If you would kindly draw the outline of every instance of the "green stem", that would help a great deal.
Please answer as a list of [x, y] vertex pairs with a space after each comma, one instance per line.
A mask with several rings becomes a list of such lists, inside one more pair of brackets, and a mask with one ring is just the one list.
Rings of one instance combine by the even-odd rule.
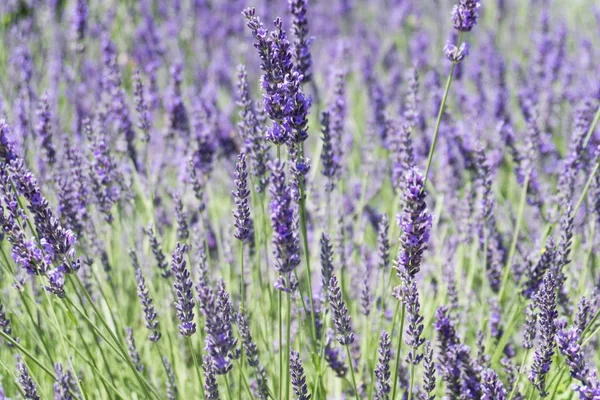
[[[448, 76], [444, 93], [441, 104], [439, 109], [435, 127], [434, 134], [428, 157], [424, 178], [423, 187], [424, 187], [427, 180], [428, 174], [430, 169], [437, 140], [446, 102], [448, 97], [450, 87], [453, 79], [454, 71], [456, 67], [457, 63], [453, 63]], [[462, 38], [462, 31], [458, 39], [458, 46], [460, 46], [460, 42]]]
[[397, 350], [396, 357], [396, 364], [395, 366], [393, 382], [392, 399], [396, 398], [397, 385], [398, 379], [399, 367], [401, 363], [401, 358], [400, 360], [402, 343], [404, 328], [404, 323], [405, 317], [406, 305], [403, 300], [402, 308], [400, 316], [401, 319], [400, 324], [400, 330], [398, 338]]
[[279, 355], [279, 375], [280, 379], [279, 386], [279, 399], [283, 398], [282, 397], [283, 387], [283, 356], [284, 358], [283, 351], [283, 331], [282, 324], [283, 326], [282, 317], [282, 292], [278, 289], [278, 321]]
[[[290, 396], [290, 374], [289, 357], [289, 353], [291, 346], [290, 340], [291, 334], [291, 293], [287, 293], [287, 320], [286, 343], [286, 352], [287, 356], [286, 371], [286, 399], [289, 400]], [[288, 277], [289, 282], [290, 277]]]
[[355, 395], [356, 400], [360, 400], [358, 389], [355, 376], [354, 368], [352, 363], [352, 359], [349, 345], [346, 345], [347, 357], [348, 355], [349, 368], [351, 372], [352, 381], [354, 389]]
[[597, 110], [594, 118], [583, 143], [583, 148], [586, 148], [589, 143], [589, 142], [594, 131], [600, 120], [600, 105]]
[[523, 218], [526, 202], [530, 175], [531, 174], [527, 173], [522, 189], [518, 212], [515, 229], [506, 263], [498, 299], [500, 303], [502, 303], [506, 289], [511, 270], [512, 262], [515, 253], [518, 240], [519, 234], [520, 229]]
[[520, 372], [522, 371], [528, 356], [529, 350], [528, 348], [525, 352], [518, 370], [517, 376], [517, 380], [515, 382], [513, 386], [513, 388], [508, 398], [508, 400], [512, 400], [518, 389], [518, 387], [522, 373]]
[[188, 341], [194, 364], [194, 366], [200, 385], [201, 398], [205, 398], [204, 388], [204, 384], [201, 371], [200, 370], [200, 365], [198, 364], [191, 336], [187, 336]]
[[240, 283], [241, 303], [241, 307], [244, 308], [245, 302], [244, 304], [245, 298], [245, 277], [244, 256], [244, 246], [243, 241], [240, 241], [240, 256], [241, 270]]

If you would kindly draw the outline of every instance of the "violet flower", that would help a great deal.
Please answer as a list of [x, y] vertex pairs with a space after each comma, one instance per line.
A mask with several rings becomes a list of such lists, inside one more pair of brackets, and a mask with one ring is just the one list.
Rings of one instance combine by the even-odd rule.
[[196, 331], [196, 324], [193, 322], [194, 318], [194, 301], [192, 289], [192, 282], [190, 278], [190, 274], [186, 266], [186, 262], [184, 257], [187, 247], [177, 242], [175, 249], [172, 254], [172, 271], [174, 278], [174, 287], [177, 299], [175, 305], [177, 312], [177, 316], [180, 322], [178, 326], [182, 336], [192, 336]]

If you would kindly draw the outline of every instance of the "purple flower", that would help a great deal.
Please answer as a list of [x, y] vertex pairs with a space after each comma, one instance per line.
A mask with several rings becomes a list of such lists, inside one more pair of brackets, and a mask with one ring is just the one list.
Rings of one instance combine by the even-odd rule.
[[468, 43], [464, 42], [458, 47], [453, 43], [447, 41], [444, 47], [444, 53], [447, 59], [453, 63], [457, 64], [464, 60], [469, 54], [469, 48]]
[[202, 366], [203, 370], [204, 380], [204, 390], [207, 400], [220, 400], [218, 385], [212, 360], [210, 356], [206, 355], [204, 358]]
[[378, 260], [379, 266], [382, 271], [386, 271], [389, 265], [390, 253], [389, 228], [389, 222], [387, 214], [383, 213], [378, 224]]
[[17, 157], [12, 139], [12, 136], [10, 128], [8, 124], [4, 119], [0, 119], [0, 161], [7, 163], [13, 160]]
[[181, 78], [182, 71], [182, 67], [181, 63], [176, 63], [171, 69], [171, 76], [172, 84], [169, 99], [168, 112], [169, 110], [169, 124], [173, 134], [179, 134], [186, 138], [189, 137], [190, 131], [190, 124], [188, 114], [183, 101], [181, 90], [182, 76]]
[[593, 365], [586, 362], [580, 345], [581, 337], [577, 327], [566, 328], [566, 321], [564, 318], [556, 321], [557, 331], [557, 345], [560, 353], [564, 355], [572, 377], [580, 381], [582, 385], [576, 385], [572, 388], [579, 393], [582, 400], [589, 400], [596, 399], [600, 393], [600, 384], [597, 377], [597, 372]]
[[148, 289], [146, 285], [144, 276], [140, 268], [136, 268], [135, 275], [137, 286], [137, 293], [145, 318], [145, 326], [150, 332], [147, 338], [152, 342], [157, 342], [161, 337], [158, 327], [157, 314], [154, 307], [152, 298], [150, 297]]
[[[271, 164], [271, 200], [270, 207], [273, 232], [273, 242], [275, 261], [277, 270], [283, 278], [287, 277], [289, 282], [289, 277], [291, 273], [300, 263], [300, 254], [299, 241], [297, 229], [298, 225], [296, 214], [292, 200], [292, 195], [290, 187], [286, 185], [284, 168], [284, 164], [278, 160], [274, 160]], [[285, 287], [290, 288], [290, 281]]]
[[233, 308], [224, 283], [221, 279], [217, 285], [217, 291], [212, 304], [202, 305], [205, 307], [206, 327], [207, 334], [206, 341], [206, 349], [211, 356], [215, 373], [219, 375], [223, 375], [229, 372], [232, 368], [231, 361], [239, 357], [238, 351], [235, 347], [237, 343], [237, 339], [233, 335], [231, 323], [233, 315]]
[[291, 381], [293, 390], [298, 400], [308, 400], [311, 398], [311, 394], [308, 393], [308, 387], [306, 383], [306, 379], [301, 359], [299, 353], [294, 351], [290, 349], [290, 360], [289, 358]]
[[179, 194], [175, 194], [173, 198], [174, 203], [177, 222], [177, 236], [178, 240], [183, 241], [187, 240], [189, 237], [189, 229], [187, 219], [188, 219], [187, 214], [184, 209], [183, 200]]
[[177, 311], [177, 315], [180, 321], [179, 328], [181, 335], [186, 336], [192, 336], [196, 331], [196, 324], [193, 322], [194, 318], [194, 300], [192, 290], [192, 282], [190, 278], [190, 274], [186, 266], [186, 261], [183, 259], [188, 247], [177, 242], [175, 249], [172, 254], [172, 272], [175, 279], [174, 284], [177, 299], [175, 305]]
[[334, 269], [333, 262], [333, 249], [329, 235], [323, 231], [320, 241], [320, 245], [321, 249], [320, 254], [321, 266], [322, 284], [324, 289], [327, 290], [329, 285], [330, 280]]
[[413, 167], [408, 173], [406, 178], [407, 186], [404, 195], [404, 209], [402, 215], [398, 215], [397, 219], [399, 224], [402, 228], [402, 235], [400, 239], [401, 247], [398, 257], [395, 263], [399, 276], [405, 271], [413, 278], [420, 269], [423, 252], [427, 249], [427, 244], [429, 239], [432, 217], [427, 208], [425, 201], [426, 194], [424, 190], [424, 185], [423, 178]]
[[547, 272], [535, 298], [536, 304], [539, 310], [538, 316], [539, 320], [540, 339], [539, 344], [535, 351], [534, 359], [529, 376], [530, 382], [538, 389], [540, 396], [545, 397], [549, 394], [546, 390], [546, 376], [552, 363], [552, 358], [554, 354], [556, 326], [555, 321], [558, 315], [556, 308], [556, 279], [552, 272]]
[[267, 384], [265, 371], [259, 360], [258, 349], [252, 337], [248, 321], [244, 315], [241, 308], [237, 314], [236, 321], [240, 334], [240, 336], [245, 352], [248, 361], [248, 365], [254, 368], [254, 373], [257, 384], [258, 397], [262, 399], [267, 399], [269, 396], [269, 390]]
[[494, 371], [490, 369], [485, 369], [482, 374], [482, 400], [506, 400], [506, 391], [498, 375]]
[[162, 250], [161, 244], [157, 238], [151, 225], [149, 225], [148, 228], [144, 229], [144, 233], [148, 236], [150, 242], [150, 246], [156, 262], [158, 268], [161, 272], [161, 276], [164, 278], [168, 278], [171, 276], [171, 272], [168, 268], [168, 263], [164, 254]]
[[428, 340], [425, 344], [423, 363], [424, 372], [423, 373], [423, 389], [426, 394], [423, 398], [423, 400], [434, 400], [435, 396], [433, 393], [435, 391], [436, 383], [436, 368], [435, 363], [433, 357], [433, 350], [429, 341]]
[[391, 349], [391, 339], [388, 333], [384, 330], [382, 330], [379, 343], [379, 355], [378, 362], [375, 368], [374, 374], [375, 376], [375, 400], [388, 400], [391, 391], [390, 382], [390, 363], [392, 358]]
[[247, 187], [247, 180], [248, 176], [246, 160], [247, 158], [245, 153], [239, 153], [236, 165], [235, 178], [234, 182], [236, 189], [232, 193], [236, 207], [233, 213], [235, 220], [235, 228], [234, 237], [241, 241], [247, 240], [251, 232], [252, 224], [250, 213], [249, 201], [248, 197], [250, 193]]
[[328, 338], [325, 348], [325, 359], [330, 367], [335, 373], [337, 377], [342, 378], [346, 375], [348, 371], [348, 367], [345, 361], [343, 353], [340, 348], [334, 347], [333, 340], [332, 338]]
[[354, 342], [355, 338], [353, 331], [351, 317], [343, 299], [336, 275], [332, 275], [329, 284], [328, 296], [330, 305], [332, 312], [332, 316], [337, 334], [336, 338], [339, 343], [345, 346], [352, 344]]
[[324, 111], [321, 116], [321, 127], [323, 145], [321, 155], [321, 159], [323, 166], [322, 173], [327, 179], [326, 190], [330, 192], [333, 190], [334, 186], [332, 179], [336, 175], [337, 167], [334, 158], [334, 153], [332, 143], [332, 138], [330, 130], [330, 112]]
[[459, 31], [466, 32], [470, 32], [477, 23], [478, 14], [478, 10], [481, 5], [479, 1], [471, 0], [459, 0], [459, 3], [453, 7], [452, 14], [452, 20], [454, 24], [454, 28]]
[[77, 51], [83, 51], [84, 47], [82, 42], [85, 37], [87, 26], [88, 11], [87, 0], [77, 0], [74, 7], [72, 18], [72, 26], [74, 39], [76, 42], [76, 46]]
[[245, 66], [241, 65], [238, 68], [238, 95], [237, 104], [240, 110], [239, 114], [240, 118], [238, 125], [241, 135], [245, 142], [245, 150], [250, 155], [252, 175], [257, 179], [256, 186], [257, 193], [263, 193], [268, 184], [267, 171], [267, 163], [269, 158], [266, 144], [263, 135], [263, 127], [260, 123], [255, 109], [255, 105], [251, 99]]
[[420, 307], [418, 290], [414, 279], [411, 279], [407, 274], [402, 285], [403, 298], [407, 307], [408, 317], [408, 327], [406, 331], [405, 343], [410, 347], [406, 360], [408, 364], [418, 365], [423, 358], [423, 354], [417, 354], [419, 348], [425, 341], [425, 339], [421, 337], [423, 330], [423, 317], [420, 313]]
[[308, 36], [308, 21], [306, 16], [307, 12], [307, 0], [289, 0], [289, 9], [293, 16], [293, 32], [295, 37], [293, 50], [295, 67], [297, 71], [301, 74], [303, 83], [309, 82], [312, 77], [312, 62], [310, 50], [311, 45], [314, 38]]
[[138, 128], [143, 132], [142, 140], [146, 142], [150, 142], [151, 118], [145, 96], [144, 91], [144, 87], [141, 76], [140, 71], [136, 69], [133, 76], [134, 82], [134, 95], [135, 105], [136, 111], [138, 115]]
[[144, 370], [144, 366], [141, 362], [140, 356], [136, 346], [132, 328], [130, 327], [126, 327], [126, 340], [128, 348], [128, 353], [132, 363], [135, 367], [138, 372], [142, 372]]
[[169, 400], [176, 400], [178, 397], [178, 391], [177, 382], [171, 364], [165, 356], [163, 356], [162, 359], [165, 370], [167, 375], [166, 388], [166, 395]]
[[37, 113], [39, 121], [37, 128], [37, 133], [41, 139], [41, 145], [45, 152], [46, 160], [51, 166], [56, 162], [56, 149], [52, 140], [52, 116], [49, 109], [48, 95], [44, 94], [40, 99]]
[[17, 363], [18, 381], [20, 385], [26, 399], [31, 400], [39, 400], [40, 398], [35, 385], [30, 375], [27, 367], [24, 362], [17, 358]]

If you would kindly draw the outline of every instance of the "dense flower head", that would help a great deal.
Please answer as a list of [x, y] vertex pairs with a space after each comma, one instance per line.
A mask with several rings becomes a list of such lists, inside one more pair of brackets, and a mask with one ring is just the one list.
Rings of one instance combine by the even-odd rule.
[[390, 365], [392, 357], [391, 350], [391, 339], [388, 333], [384, 330], [382, 330], [380, 337], [378, 354], [379, 352], [378, 362], [374, 372], [376, 381], [375, 386], [375, 399], [380, 400], [388, 400], [391, 389], [390, 384]]
[[30, 375], [27, 367], [25, 363], [19, 358], [17, 358], [18, 381], [24, 395], [27, 400], [40, 400], [40, 397], [38, 393], [37, 388]]
[[419, 272], [424, 251], [426, 250], [429, 239], [432, 220], [432, 217], [427, 208], [425, 200], [426, 194], [424, 190], [424, 181], [422, 176], [413, 168], [408, 172], [406, 180], [407, 185], [404, 195], [404, 209], [401, 215], [398, 215], [397, 220], [402, 229], [402, 234], [400, 239], [401, 247], [396, 263], [396, 267], [399, 276], [404, 270], [413, 277]]
[[558, 316], [556, 309], [556, 278], [551, 271], [546, 274], [535, 299], [539, 311], [538, 315], [540, 331], [539, 342], [538, 346], [535, 351], [533, 364], [532, 364], [529, 376], [530, 382], [538, 389], [540, 396], [545, 397], [548, 395], [546, 384], [546, 377], [552, 363], [552, 358], [554, 354], [556, 328], [555, 321]]
[[447, 41], [444, 47], [444, 53], [447, 59], [453, 63], [457, 64], [464, 60], [469, 54], [469, 45], [465, 42], [462, 43], [457, 46], [457, 45], [449, 41]]
[[324, 289], [327, 290], [329, 285], [330, 280], [334, 269], [333, 260], [333, 247], [331, 243], [331, 239], [327, 233], [322, 233], [320, 241], [320, 249], [321, 270], [322, 284]]
[[290, 350], [290, 370], [292, 387], [295, 395], [297, 396], [298, 400], [309, 400], [312, 396], [308, 392], [308, 386], [306, 383], [306, 379], [301, 359], [299, 353], [293, 350]]
[[482, 374], [482, 400], [505, 400], [507, 394], [502, 382], [499, 377], [497, 373], [490, 369], [485, 369]]
[[150, 296], [143, 273], [138, 267], [135, 271], [135, 277], [137, 285], [137, 293], [144, 315], [146, 328], [150, 331], [148, 338], [151, 342], [156, 342], [161, 338], [161, 334], [158, 330], [158, 326], [157, 313], [153, 304], [153, 300]]
[[477, 23], [477, 19], [479, 15], [479, 9], [481, 5], [480, 1], [472, 0], [459, 0], [459, 3], [453, 7], [452, 14], [452, 18], [455, 29], [459, 31], [466, 32], [471, 31]]
[[250, 192], [247, 187], [248, 174], [247, 171], [247, 158], [245, 153], [239, 153], [236, 165], [235, 178], [234, 182], [236, 191], [232, 192], [236, 208], [233, 212], [235, 220], [235, 228], [234, 237], [242, 241], [243, 241], [249, 238], [252, 223], [250, 214], [249, 197]]
[[194, 306], [195, 304], [192, 289], [192, 282], [190, 277], [190, 273], [186, 266], [186, 262], [184, 258], [188, 246], [177, 243], [172, 255], [172, 271], [174, 278], [174, 288], [176, 292], [176, 298], [175, 307], [177, 312], [177, 316], [180, 322], [179, 329], [182, 336], [192, 336], [196, 331], [196, 325], [194, 322]]
[[342, 293], [336, 276], [332, 275], [329, 284], [328, 296], [330, 305], [332, 312], [332, 316], [337, 335], [336, 338], [339, 343], [345, 346], [352, 344], [354, 342], [355, 338], [352, 326], [352, 320], [348, 310], [344, 301], [342, 298]]
[[302, 76], [303, 82], [309, 82], [312, 77], [312, 59], [310, 49], [314, 38], [308, 36], [307, 0], [289, 0], [289, 9], [293, 16], [293, 32], [295, 37], [293, 50], [295, 67]]
[[271, 186], [270, 190], [271, 196], [270, 208], [273, 231], [273, 242], [276, 270], [285, 278], [300, 264], [300, 251], [298, 233], [298, 223], [295, 208], [292, 199], [292, 194], [290, 186], [286, 182], [286, 178], [284, 169], [285, 164], [275, 159], [271, 164]]

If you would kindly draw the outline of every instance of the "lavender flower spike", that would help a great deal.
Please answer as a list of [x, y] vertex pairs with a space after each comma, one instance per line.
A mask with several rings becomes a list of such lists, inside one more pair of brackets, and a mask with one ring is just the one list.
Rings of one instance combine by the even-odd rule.
[[453, 7], [452, 14], [452, 18], [455, 29], [462, 32], [470, 32], [477, 23], [478, 11], [481, 5], [479, 1], [471, 0], [459, 0], [459, 3]]
[[390, 381], [390, 364], [392, 356], [391, 351], [391, 339], [388, 333], [384, 330], [382, 330], [379, 343], [379, 357], [377, 365], [374, 372], [376, 381], [375, 386], [376, 391], [375, 394], [375, 400], [389, 400], [390, 390], [391, 392]]
[[17, 358], [17, 362], [18, 380], [21, 387], [23, 391], [24, 395], [27, 400], [39, 400], [40, 398], [35, 385], [24, 362]]
[[355, 338], [352, 326], [351, 316], [342, 298], [341, 290], [339, 286], [337, 277], [333, 275], [330, 280], [328, 293], [330, 305], [332, 312], [332, 316], [337, 334], [336, 338], [339, 343], [346, 346], [351, 344], [354, 342]]
[[[284, 164], [278, 160], [271, 163], [271, 201], [270, 205], [273, 230], [273, 244], [276, 263], [276, 267], [283, 279], [288, 278], [291, 273], [300, 263], [300, 251], [298, 233], [298, 224], [293, 205], [291, 189], [286, 185], [284, 168]], [[287, 290], [295, 290], [295, 285], [291, 282], [287, 282], [282, 289]]]
[[152, 298], [150, 296], [145, 282], [145, 278], [140, 268], [135, 270], [135, 275], [137, 286], [137, 294], [143, 310], [145, 318], [145, 326], [150, 332], [148, 339], [152, 342], [157, 342], [161, 337], [158, 327], [157, 314], [154, 307]]
[[540, 311], [539, 314], [540, 342], [538, 348], [535, 350], [534, 359], [529, 376], [529, 380], [538, 390], [541, 397], [545, 397], [549, 394], [546, 390], [546, 376], [551, 366], [554, 353], [556, 328], [555, 321], [558, 315], [556, 308], [556, 278], [551, 271], [548, 271], [536, 296], [536, 304]]
[[482, 375], [482, 400], [506, 400], [506, 391], [504, 387], [502, 382], [496, 372], [490, 369], [486, 369]]
[[305, 83], [310, 81], [312, 77], [312, 62], [310, 49], [313, 38], [308, 36], [308, 21], [306, 16], [307, 12], [307, 0], [289, 0], [289, 8], [294, 17], [293, 20], [293, 31], [295, 36], [294, 47], [294, 60], [296, 69], [303, 77], [302, 81]]
[[181, 335], [186, 336], [192, 336], [196, 331], [196, 324], [193, 322], [194, 318], [194, 300], [192, 290], [192, 282], [190, 278], [190, 274], [186, 266], [186, 262], [183, 257], [188, 247], [177, 243], [174, 251], [172, 254], [172, 271], [175, 279], [174, 286], [176, 293], [177, 300], [175, 303], [178, 317], [180, 321], [179, 328]]
[[252, 223], [250, 213], [249, 201], [248, 197], [250, 193], [247, 187], [247, 180], [248, 176], [247, 169], [247, 159], [246, 154], [242, 152], [238, 156], [238, 160], [236, 164], [235, 179], [235, 191], [232, 193], [236, 207], [233, 213], [235, 220], [235, 228], [234, 237], [241, 241], [247, 240], [250, 234]]
[[306, 379], [301, 359], [299, 353], [292, 350], [290, 350], [290, 361], [289, 359], [290, 367], [291, 381], [294, 392], [298, 400], [309, 400], [312, 396], [308, 392], [308, 388], [306, 383]]
[[404, 196], [404, 209], [402, 214], [397, 217], [398, 223], [402, 228], [402, 235], [400, 239], [401, 247], [395, 266], [400, 277], [405, 270], [412, 278], [419, 272], [423, 253], [427, 248], [427, 244], [429, 240], [432, 217], [427, 208], [425, 201], [426, 194], [424, 190], [424, 181], [422, 175], [413, 167], [408, 173], [406, 181], [407, 185]]
[[216, 379], [215, 373], [211, 358], [207, 354], [204, 358], [202, 366], [203, 370], [204, 380], [204, 389], [207, 400], [218, 400], [220, 399], [217, 380]]

